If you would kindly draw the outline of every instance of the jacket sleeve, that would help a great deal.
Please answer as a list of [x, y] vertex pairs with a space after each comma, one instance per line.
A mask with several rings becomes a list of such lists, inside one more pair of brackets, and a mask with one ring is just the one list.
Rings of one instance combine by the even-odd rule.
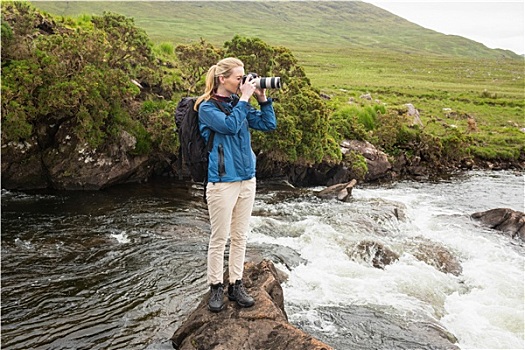
[[271, 98], [269, 97], [267, 101], [260, 104], [261, 109], [259, 110], [252, 108], [248, 114], [247, 118], [250, 127], [254, 129], [264, 131], [268, 131], [275, 130], [277, 126], [277, 122]]

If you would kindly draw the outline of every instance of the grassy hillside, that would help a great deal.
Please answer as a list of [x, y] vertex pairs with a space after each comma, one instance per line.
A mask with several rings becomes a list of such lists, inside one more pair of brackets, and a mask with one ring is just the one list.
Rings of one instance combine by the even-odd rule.
[[481, 44], [461, 37], [445, 35], [423, 28], [367, 3], [352, 1], [345, 2], [309, 1], [257, 1], [247, 2], [231, 1], [191, 2], [169, 1], [117, 2], [80, 2], [76, 1], [44, 2], [32, 2], [38, 8], [57, 15], [100, 14], [104, 11], [116, 12], [134, 18], [136, 24], [145, 29], [152, 40], [157, 43], [165, 42], [177, 44], [195, 42], [201, 37], [219, 47], [236, 34], [247, 37], [258, 37], [273, 46], [283, 45], [292, 50], [314, 85], [338, 103], [344, 104], [351, 98], [358, 100], [362, 93], [371, 93], [373, 99], [392, 107], [412, 103], [418, 108], [422, 119], [428, 129], [437, 134], [446, 134], [450, 126], [466, 130], [469, 116], [476, 119], [478, 130], [472, 137], [479, 146], [479, 153], [492, 157], [516, 158], [517, 152], [524, 154], [525, 134], [520, 129], [525, 128], [524, 110], [525, 66], [524, 58], [509, 51], [490, 49]]
[[430, 53], [445, 55], [486, 58], [496, 58], [503, 57], [516, 58], [520, 57], [510, 51], [490, 49], [479, 43], [460, 37], [441, 34], [419, 26], [372, 5], [357, 1], [196, 1], [135, 1], [131, 2], [109, 1], [57, 1], [51, 2], [39, 1], [33, 3], [36, 7], [58, 15], [100, 14], [104, 11], [116, 12], [134, 18], [137, 25], [145, 29], [154, 41], [179, 42], [195, 41], [202, 37], [215, 44], [221, 44], [236, 34], [248, 37], [258, 37], [272, 45], [283, 45], [293, 50], [306, 51], [316, 47], [329, 48], [362, 48], [385, 49], [406, 53]]

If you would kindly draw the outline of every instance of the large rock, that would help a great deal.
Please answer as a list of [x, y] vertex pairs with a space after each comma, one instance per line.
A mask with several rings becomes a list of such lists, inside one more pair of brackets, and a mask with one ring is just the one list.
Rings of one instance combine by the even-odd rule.
[[388, 265], [392, 264], [399, 260], [399, 255], [391, 249], [383, 244], [372, 240], [365, 240], [361, 241], [353, 247], [346, 250], [346, 254], [354, 261], [361, 261], [371, 265], [376, 268], [384, 269]]
[[421, 127], [423, 127], [423, 124], [420, 118], [420, 114], [418, 110], [415, 108], [413, 104], [409, 103], [404, 105], [407, 107], [407, 113], [408, 117], [412, 117], [412, 120], [411, 125], [417, 125]]
[[[350, 160], [344, 160], [336, 164], [325, 161], [316, 164], [302, 165], [276, 161], [264, 153], [259, 153], [257, 157], [257, 175], [259, 179], [279, 178], [287, 181], [295, 186], [302, 186], [306, 187], [319, 186], [330, 186], [340, 184], [345, 184], [356, 178], [361, 178], [363, 174], [356, 173]], [[361, 155], [365, 158], [368, 170], [364, 176], [364, 181], [368, 181], [372, 182], [376, 181], [392, 179], [395, 175], [392, 171], [392, 166], [388, 159], [388, 156], [368, 142], [355, 140], [344, 140], [340, 145], [342, 154], [345, 155], [351, 151]]]
[[1, 160], [1, 176], [2, 188], [11, 189], [39, 189], [48, 187], [48, 181], [45, 176], [46, 172], [42, 161], [40, 152], [38, 150], [38, 142], [34, 139], [23, 142], [11, 142], [2, 145]]
[[245, 274], [244, 283], [248, 291], [256, 300], [255, 306], [248, 308], [240, 308], [233, 302], [226, 301], [226, 306], [224, 310], [218, 313], [212, 313], [207, 309], [208, 295], [174, 334], [171, 340], [175, 349], [184, 350], [193, 350], [197, 349], [208, 350], [233, 350], [254, 349], [275, 350], [279, 349], [296, 350], [328, 350], [332, 348], [302, 331], [289, 324], [284, 308], [283, 293], [274, 264], [266, 259], [257, 264], [248, 262], [245, 266]]
[[462, 267], [458, 258], [446, 247], [440, 243], [432, 241], [423, 237], [416, 237], [406, 242], [405, 247], [406, 251], [412, 254], [417, 259], [431, 266], [444, 273], [448, 273], [453, 275], [458, 276], [462, 273]]
[[458, 339], [435, 319], [423, 316], [415, 317], [409, 317], [410, 313], [401, 312], [385, 307], [379, 307], [371, 305], [362, 305], [356, 304], [323, 306], [316, 308], [316, 323], [306, 320], [301, 323], [305, 330], [314, 334], [319, 331], [320, 325], [329, 324], [338, 324], [346, 326], [338, 329], [338, 333], [329, 337], [337, 350], [366, 350], [370, 349], [379, 350], [461, 350], [456, 344]]
[[508, 208], [497, 208], [486, 211], [473, 213], [471, 216], [472, 218], [480, 221], [491, 228], [502, 232], [513, 238], [517, 238], [525, 241], [525, 213]]
[[320, 198], [325, 199], [330, 199], [335, 198], [341, 201], [346, 202], [350, 201], [353, 187], [357, 184], [357, 180], [353, 179], [353, 180], [347, 183], [333, 185], [326, 188], [315, 194]]
[[102, 151], [90, 148], [88, 144], [80, 142], [70, 133], [72, 127], [66, 122], [56, 127], [42, 128], [32, 140], [18, 143], [11, 142], [2, 146], [2, 188], [17, 190], [39, 189], [48, 188], [70, 190], [96, 190], [120, 183], [146, 181], [150, 176], [153, 169], [148, 155], [133, 155], [137, 139], [123, 130], [114, 144]]
[[353, 151], [362, 155], [365, 159], [367, 164], [368, 170], [365, 176], [365, 181], [375, 181], [387, 177], [393, 165], [389, 162], [388, 157], [385, 153], [379, 150], [373, 145], [366, 141], [350, 140], [346, 140], [341, 143], [341, 150], [343, 154]]

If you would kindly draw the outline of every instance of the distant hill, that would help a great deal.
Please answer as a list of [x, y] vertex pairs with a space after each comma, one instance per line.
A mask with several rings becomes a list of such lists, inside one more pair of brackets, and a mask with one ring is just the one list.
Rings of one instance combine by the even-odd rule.
[[510, 50], [490, 49], [482, 44], [459, 36], [447, 35], [424, 28], [373, 5], [358, 1], [157, 1], [58, 1], [48, 2], [34, 1], [33, 6], [56, 15], [73, 16], [84, 14], [101, 14], [105, 11], [118, 13], [133, 18], [138, 26], [146, 30], [153, 41], [160, 42], [188, 43], [197, 41], [201, 38], [220, 46], [236, 34], [248, 37], [257, 37], [274, 46], [282, 45], [297, 51], [335, 49], [339, 47], [390, 50], [398, 52], [452, 56], [470, 58], [507, 58], [524, 59]]

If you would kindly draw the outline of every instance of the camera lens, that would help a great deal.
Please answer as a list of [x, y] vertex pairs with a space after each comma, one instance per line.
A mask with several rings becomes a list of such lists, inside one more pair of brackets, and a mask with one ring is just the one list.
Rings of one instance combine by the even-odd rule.
[[270, 88], [279, 89], [281, 88], [281, 84], [280, 77], [261, 77], [258, 82], [259, 87], [262, 88]]
[[255, 83], [256, 87], [265, 89], [266, 88], [280, 89], [282, 87], [281, 84], [280, 77], [260, 77], [255, 73], [251, 73], [244, 75], [242, 78], [242, 83], [245, 84], [249, 76], [252, 76], [253, 80]]

